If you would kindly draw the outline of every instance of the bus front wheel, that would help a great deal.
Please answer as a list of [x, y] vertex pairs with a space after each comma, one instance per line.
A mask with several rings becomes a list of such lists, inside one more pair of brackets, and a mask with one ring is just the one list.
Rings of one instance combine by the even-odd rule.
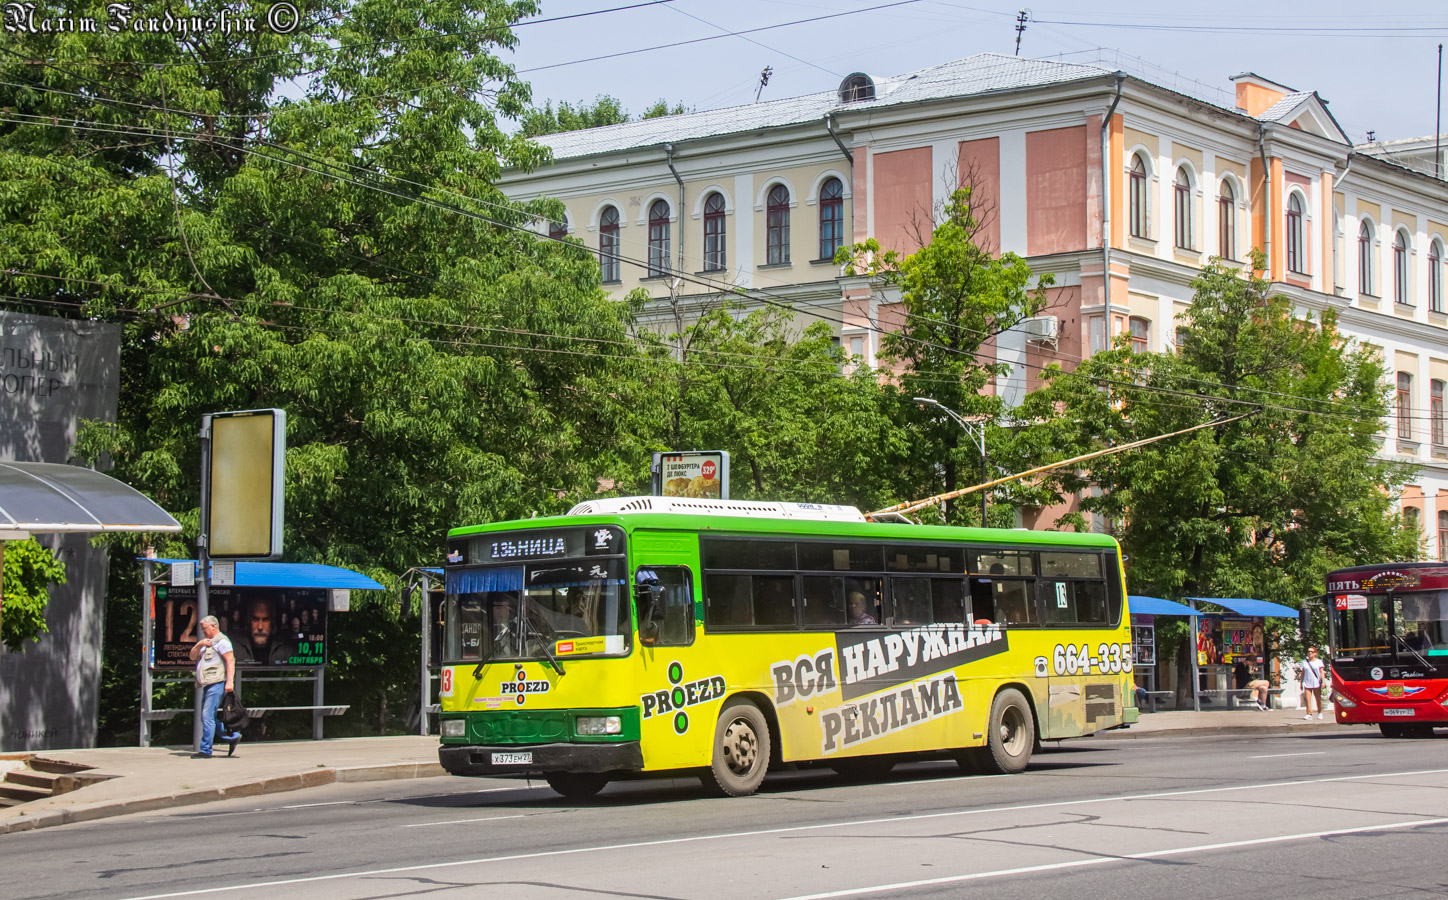
[[1022, 772], [1028, 764], [1035, 741], [1033, 712], [1029, 703], [1019, 690], [1008, 688], [998, 693], [993, 701], [988, 728], [988, 741], [976, 760], [986, 772], [998, 774], [1012, 774]]
[[706, 790], [719, 796], [742, 797], [754, 793], [762, 782], [768, 768], [771, 751], [769, 726], [762, 712], [753, 703], [737, 702], [725, 708], [716, 725], [710, 769], [700, 776]]
[[606, 775], [595, 773], [580, 773], [554, 772], [545, 774], [546, 781], [554, 791], [568, 799], [581, 800], [592, 798], [600, 792], [609, 780]]

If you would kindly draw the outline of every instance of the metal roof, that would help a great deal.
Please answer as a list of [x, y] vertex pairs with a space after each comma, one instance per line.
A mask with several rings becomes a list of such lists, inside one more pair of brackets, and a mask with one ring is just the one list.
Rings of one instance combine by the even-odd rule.
[[1131, 615], [1164, 615], [1197, 616], [1199, 612], [1183, 604], [1160, 598], [1146, 596], [1130, 595], [1128, 599], [1128, 610]]
[[29, 533], [98, 532], [178, 532], [182, 527], [174, 518], [134, 488], [94, 470], [65, 464], [29, 462], [0, 462], [0, 531]]
[[[235, 565], [235, 586], [246, 587], [285, 587], [363, 590], [385, 590], [384, 586], [371, 578], [355, 571], [339, 567], [317, 564], [238, 561]], [[169, 564], [189, 561], [178, 559], [158, 559], [154, 562]], [[213, 570], [217, 563], [212, 561]]]
[[1279, 604], [1252, 599], [1237, 598], [1189, 597], [1184, 599], [1200, 602], [1206, 602], [1214, 604], [1241, 615], [1298, 618], [1299, 610]]
[[836, 89], [803, 96], [541, 136], [536, 141], [551, 148], [555, 160], [575, 157], [817, 121], [828, 113], [873, 109], [926, 100], [960, 97], [1094, 78], [1111, 74], [1114, 70], [1095, 65], [1016, 57], [993, 53], [985, 53], [876, 81], [876, 99], [842, 104]]

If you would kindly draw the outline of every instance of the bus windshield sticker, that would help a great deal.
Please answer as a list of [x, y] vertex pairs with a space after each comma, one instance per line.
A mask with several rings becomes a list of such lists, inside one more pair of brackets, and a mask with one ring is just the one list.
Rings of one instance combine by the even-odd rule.
[[918, 680], [927, 676], [1006, 652], [1008, 648], [1007, 633], [997, 626], [936, 625], [890, 633], [868, 632], [864, 633], [836, 632], [843, 699], [847, 700]]
[[689, 707], [723, 698], [726, 688], [724, 677], [716, 675], [685, 682], [683, 666], [677, 661], [671, 661], [666, 669], [670, 688], [641, 695], [642, 718], [646, 720], [658, 715], [673, 713], [672, 725], [675, 733], [681, 735], [687, 732], [690, 718], [685, 710]]
[[961, 710], [963, 702], [955, 674], [948, 673], [942, 676], [906, 683], [896, 687], [883, 694], [820, 712], [823, 754], [831, 754]]
[[1349, 595], [1340, 595], [1335, 597], [1335, 608], [1338, 610], [1364, 610], [1368, 608], [1367, 599], [1366, 595], [1356, 594]]

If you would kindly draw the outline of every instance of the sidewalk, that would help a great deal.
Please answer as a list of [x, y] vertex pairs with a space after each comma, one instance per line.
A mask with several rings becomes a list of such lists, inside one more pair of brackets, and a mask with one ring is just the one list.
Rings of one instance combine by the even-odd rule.
[[190, 748], [167, 747], [37, 751], [34, 756], [94, 767], [85, 774], [113, 776], [108, 780], [61, 795], [0, 810], [0, 834], [232, 798], [288, 791], [334, 783], [438, 776], [445, 774], [437, 760], [438, 737], [394, 736], [289, 742], [241, 743], [235, 757], [226, 758], [224, 745], [214, 759], [192, 759]]
[[[248, 796], [296, 790], [333, 783], [439, 776], [445, 774], [437, 760], [438, 739], [434, 736], [395, 736], [307, 741], [242, 744], [235, 758], [191, 759], [189, 748], [166, 747], [39, 751], [34, 756], [94, 767], [85, 774], [112, 776], [107, 780], [61, 795], [0, 810], [0, 834]], [[1298, 710], [1216, 710], [1143, 713], [1140, 722], [1127, 729], [1104, 732], [1092, 740], [1112, 740], [1194, 736], [1331, 733], [1340, 727], [1329, 719], [1305, 721]]]

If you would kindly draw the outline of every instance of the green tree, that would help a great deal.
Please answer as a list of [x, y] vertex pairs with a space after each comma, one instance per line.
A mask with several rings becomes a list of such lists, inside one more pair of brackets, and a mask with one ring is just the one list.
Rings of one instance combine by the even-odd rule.
[[543, 105], [529, 108], [520, 119], [521, 132], [526, 138], [629, 122], [629, 115], [618, 99], [606, 94], [599, 94], [592, 102], [580, 101], [576, 105], [561, 100], [555, 108], [552, 101], [545, 101]]
[[[321, 19], [315, 30], [291, 35], [48, 35], [26, 54], [77, 63], [36, 67], [1, 53], [3, 71], [0, 102], [30, 124], [0, 126], [0, 266], [5, 294], [28, 298], [10, 307], [115, 320], [124, 324], [119, 423], [85, 430], [78, 451], [89, 459], [110, 452], [118, 477], [158, 500], [196, 534], [199, 418], [208, 411], [276, 406], [287, 409], [287, 558], [359, 568], [390, 587], [407, 567], [436, 562], [448, 526], [557, 511], [596, 491], [597, 470], [619, 463], [616, 385], [630, 377], [629, 305], [613, 303], [600, 288], [597, 262], [575, 245], [538, 240], [526, 227], [557, 203], [512, 204], [493, 186], [503, 166], [526, 169], [545, 157], [539, 148], [501, 129], [498, 118], [522, 116], [529, 90], [496, 55], [515, 43], [508, 26], [536, 9], [535, 3], [475, 0], [444, 6], [422, 0], [350, 0], [303, 13]], [[359, 596], [335, 621], [331, 695], [354, 710], [336, 731], [376, 729], [382, 708], [401, 709], [400, 691], [415, 678], [392, 596]], [[137, 693], [132, 625], [140, 600], [128, 597], [107, 647], [107, 737], [128, 741]], [[116, 539], [112, 583], [120, 593], [135, 585], [135, 540]], [[280, 88], [307, 72], [305, 96], [286, 100]], [[136, 15], [164, 15], [161, 4], [146, 4]], [[190, 546], [170, 544], [164, 552], [189, 555]]]
[[[899, 299], [901, 322], [880, 337], [880, 355], [884, 369], [895, 371], [896, 393], [912, 442], [907, 458], [906, 497], [921, 498], [976, 482], [980, 471], [979, 452], [954, 421], [910, 400], [914, 397], [928, 397], [962, 415], [1000, 419], [1004, 406], [998, 393], [986, 394], [984, 388], [1010, 370], [983, 352], [988, 342], [1046, 308], [1050, 274], [1034, 277], [1027, 263], [1011, 252], [996, 257], [980, 244], [982, 212], [973, 207], [970, 187], [954, 192], [942, 209], [938, 224], [917, 226], [921, 248], [909, 256], [883, 249], [874, 238], [840, 251], [836, 258], [853, 272], [872, 276], [887, 300]], [[949, 505], [946, 515], [951, 523], [979, 522], [978, 505], [973, 499]], [[991, 428], [988, 449], [1003, 438], [1000, 428]], [[1005, 524], [1011, 513], [1004, 507], [992, 524]]]
[[1195, 596], [1254, 597], [1297, 607], [1304, 598], [1321, 594], [1325, 572], [1344, 565], [1409, 558], [1416, 554], [1416, 537], [1403, 530], [1391, 504], [1411, 469], [1379, 457], [1376, 436], [1388, 407], [1380, 352], [1344, 339], [1329, 307], [1318, 320], [1298, 318], [1288, 297], [1271, 294], [1269, 283], [1213, 260], [1193, 283], [1193, 304], [1180, 318], [1181, 345], [1175, 353], [1133, 354], [1123, 337], [1113, 349], [1092, 355], [1073, 372], [1048, 371], [1049, 386], [1029, 396], [1021, 417], [1037, 421], [1029, 440], [1056, 459], [1171, 432], [1262, 407], [1253, 417], [1086, 462], [1079, 469], [1057, 473], [1052, 480], [1066, 493], [1097, 486], [1102, 494], [1084, 499], [1081, 507], [1116, 521], [1133, 592], [1169, 597]]
[[[687, 328], [683, 336], [684, 363], [661, 366], [650, 373], [652, 430], [660, 450], [723, 448], [731, 452], [731, 497], [749, 499], [837, 503], [873, 508], [893, 496], [906, 450], [903, 434], [892, 417], [893, 397], [872, 371], [862, 367], [843, 374], [844, 359], [827, 324], [818, 321], [799, 331], [785, 311], [769, 308], [745, 314], [737, 304], [725, 302]], [[652, 358], [661, 363], [674, 358], [678, 339], [644, 336]]]
[[680, 115], [688, 112], [682, 102], [677, 103], [671, 108], [665, 99], [660, 98], [641, 114], [640, 119], [645, 120], [674, 115]]
[[9, 652], [21, 652], [27, 641], [38, 641], [41, 634], [48, 631], [45, 614], [50, 584], [66, 584], [65, 566], [56, 555], [33, 539], [5, 542], [0, 551], [3, 555], [3, 570], [0, 574], [0, 593], [3, 597], [3, 610], [0, 614], [0, 639]]

